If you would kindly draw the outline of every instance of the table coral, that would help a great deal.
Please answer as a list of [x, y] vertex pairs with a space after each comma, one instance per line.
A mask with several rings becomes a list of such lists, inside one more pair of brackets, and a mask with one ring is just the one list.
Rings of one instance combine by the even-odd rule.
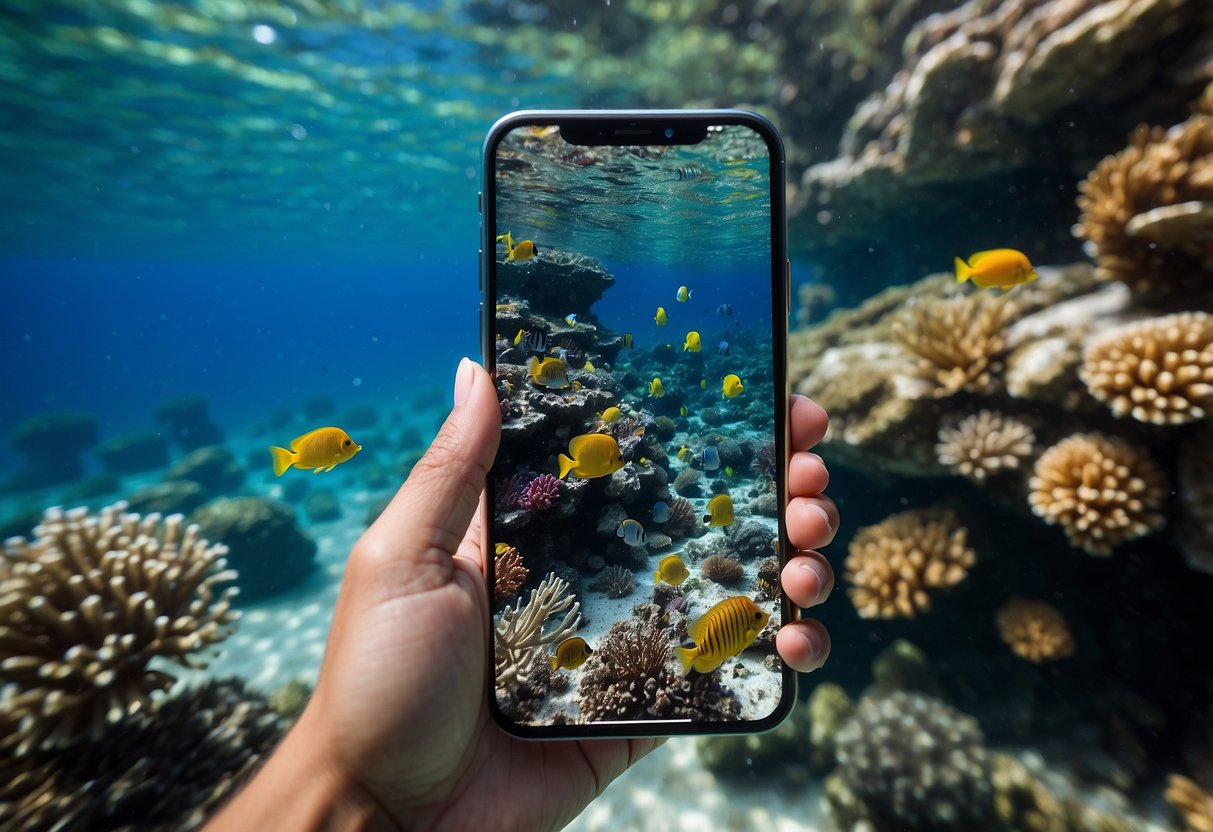
[[1015, 654], [1036, 664], [1065, 658], [1073, 654], [1076, 647], [1065, 618], [1056, 608], [1046, 602], [1015, 598], [1009, 601], [1000, 608], [996, 615], [996, 622], [1000, 637]]
[[845, 580], [853, 586], [848, 592], [859, 615], [865, 618], [912, 617], [931, 608], [929, 591], [954, 586], [963, 579], [976, 560], [973, 550], [966, 546], [967, 531], [951, 513], [926, 510], [912, 510], [890, 516], [880, 523], [860, 529], [851, 541], [845, 565]]
[[1160, 511], [1168, 490], [1163, 473], [1145, 452], [1121, 440], [1096, 433], [1072, 435], [1048, 449], [1037, 461], [1030, 482], [1029, 503], [1033, 512], [1052, 525], [1061, 525], [1071, 544], [1093, 555], [1108, 556], [1116, 545], [1150, 533], [1162, 527], [1165, 519]]
[[902, 317], [894, 322], [891, 331], [894, 340], [917, 359], [917, 374], [929, 382], [936, 397], [950, 396], [964, 390], [984, 392], [992, 389], [1006, 345], [1004, 329], [1016, 312], [1015, 303], [992, 293], [984, 292], [949, 298], [922, 298], [916, 303], [907, 305]]
[[1093, 397], [1106, 404], [1117, 417], [1131, 416], [1139, 421], [1162, 425], [1187, 423], [1203, 419], [1213, 404], [1213, 316], [1203, 312], [1184, 312], [1137, 322], [1116, 328], [1091, 341], [1085, 349], [1079, 376]]
[[[495, 629], [494, 648], [494, 662], [496, 682], [499, 687], [519, 680], [537, 652], [574, 634], [580, 621], [580, 604], [573, 595], [566, 594], [570, 584], [550, 572], [536, 589], [532, 589], [527, 603], [508, 607], [500, 615]], [[560, 613], [565, 614], [554, 629], [545, 631], [547, 618]]]
[[940, 463], [979, 483], [985, 482], [986, 478], [1001, 471], [1017, 469], [1024, 458], [1032, 454], [1035, 435], [1029, 426], [1019, 420], [985, 409], [940, 429], [936, 450]]

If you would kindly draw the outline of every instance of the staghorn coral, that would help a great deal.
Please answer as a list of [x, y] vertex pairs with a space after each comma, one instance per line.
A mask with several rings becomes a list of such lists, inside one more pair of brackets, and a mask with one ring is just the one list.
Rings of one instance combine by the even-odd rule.
[[1074, 234], [1088, 241], [1100, 279], [1122, 281], [1142, 295], [1183, 297], [1192, 290], [1208, 292], [1208, 279], [1213, 270], [1213, 216], [1208, 202], [1213, 201], [1213, 115], [1199, 113], [1169, 130], [1141, 125], [1132, 133], [1127, 148], [1102, 160], [1079, 187], [1078, 207], [1082, 212]]
[[[494, 646], [494, 662], [496, 682], [499, 688], [518, 681], [525, 681], [525, 671], [537, 652], [574, 634], [580, 621], [580, 604], [573, 595], [565, 594], [570, 584], [550, 572], [537, 588], [533, 589], [525, 606], [520, 601], [516, 607], [507, 607], [499, 616], [495, 631]], [[555, 628], [545, 632], [547, 618], [563, 612], [564, 616]]]
[[939, 462], [978, 483], [984, 483], [987, 477], [1001, 471], [1017, 469], [1023, 459], [1031, 455], [1035, 438], [1033, 431], [1025, 423], [993, 411], [982, 410], [955, 423], [942, 427], [939, 432], [939, 443], [935, 446]]
[[528, 483], [525, 490], [518, 498], [517, 502], [518, 506], [526, 510], [541, 511], [550, 507], [560, 495], [560, 481], [555, 477], [549, 474], [540, 474]]
[[1181, 775], [1170, 774], [1165, 795], [1166, 799], [1180, 815], [1188, 832], [1213, 832], [1213, 795], [1205, 791], [1195, 782]]
[[1064, 616], [1053, 606], [1044, 602], [1015, 598], [1005, 603], [997, 612], [995, 620], [1001, 640], [1008, 645], [1015, 654], [1036, 664], [1066, 658], [1073, 654], [1075, 647], [1074, 641]]
[[0, 746], [21, 757], [37, 750], [63, 747], [83, 737], [99, 738], [110, 725], [149, 706], [151, 692], [168, 689], [175, 677], [147, 666], [157, 656], [191, 667], [205, 665], [193, 655], [229, 636], [239, 615], [230, 606], [237, 589], [228, 586], [216, 599], [217, 585], [235, 580], [236, 571], [225, 569], [227, 547], [200, 539], [197, 526], [184, 526], [180, 516], [126, 514], [125, 503], [116, 503], [91, 516], [86, 509], [47, 509], [31, 543], [20, 537], [6, 540], [0, 582], [0, 661], [6, 682], [0, 690], [0, 713], [16, 726], [0, 740]]
[[520, 554], [516, 548], [508, 546], [496, 555], [493, 562], [493, 575], [494, 587], [493, 598], [496, 603], [502, 603], [517, 596], [530, 571], [524, 565]]
[[593, 590], [605, 593], [608, 597], [617, 599], [629, 596], [635, 587], [634, 573], [623, 566], [613, 565], [604, 568], [595, 578], [589, 587]]
[[1117, 417], [1131, 416], [1139, 421], [1162, 425], [1187, 423], [1203, 419], [1213, 403], [1213, 316], [1202, 312], [1184, 312], [1134, 323], [1113, 329], [1090, 342], [1084, 352], [1080, 377], [1093, 397], [1106, 404]]
[[894, 340], [916, 359], [917, 374], [931, 384], [934, 397], [946, 397], [962, 391], [989, 392], [994, 386], [994, 378], [1001, 368], [999, 361], [1006, 348], [1004, 329], [1015, 313], [1015, 305], [991, 293], [982, 292], [949, 298], [924, 298], [908, 305], [901, 318], [893, 322], [891, 333]]
[[845, 565], [845, 579], [854, 586], [848, 592], [859, 615], [865, 618], [911, 617], [930, 609], [931, 601], [928, 591], [953, 586], [961, 581], [975, 562], [974, 552], [965, 544], [967, 532], [950, 512], [912, 510], [890, 516], [880, 523], [860, 529], [851, 541]]
[[1164, 518], [1159, 510], [1167, 493], [1166, 481], [1158, 466], [1142, 451], [1120, 440], [1097, 433], [1072, 435], [1048, 449], [1037, 461], [1030, 482], [1029, 503], [1034, 513], [1051, 525], [1061, 524], [1071, 544], [1093, 555], [1108, 556], [1116, 545], [1148, 534], [1164, 525]]
[[702, 561], [699, 568], [700, 574], [710, 580], [722, 585], [732, 585], [740, 581], [744, 575], [742, 566], [736, 559], [719, 555], [711, 555]]

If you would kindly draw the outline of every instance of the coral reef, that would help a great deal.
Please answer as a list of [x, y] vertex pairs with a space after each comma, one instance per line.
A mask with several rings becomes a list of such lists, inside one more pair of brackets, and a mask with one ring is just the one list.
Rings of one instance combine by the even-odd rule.
[[1008, 754], [990, 754], [991, 783], [994, 793], [994, 813], [997, 819], [997, 828], [1011, 832], [1078, 832], [1082, 825], [1070, 826], [1064, 804], [1020, 763]]
[[[191, 481], [201, 486], [209, 498], [223, 496], [239, 488], [245, 480], [245, 472], [234, 455], [223, 446], [207, 446], [192, 451], [172, 465], [164, 476], [165, 482], [182, 481]], [[267, 457], [266, 462], [267, 469], [270, 464]]]
[[610, 598], [622, 598], [631, 594], [636, 585], [633, 572], [629, 569], [615, 564], [604, 568], [590, 584], [590, 589], [606, 594]]
[[26, 419], [11, 430], [8, 437], [10, 446], [27, 460], [25, 468], [16, 475], [11, 484], [15, 488], [38, 488], [66, 483], [83, 476], [84, 470], [81, 455], [98, 441], [98, 420], [90, 414], [73, 411], [57, 411], [42, 414]]
[[517, 505], [525, 510], [540, 511], [550, 508], [559, 496], [561, 483], [557, 478], [549, 474], [541, 474], [528, 482], [523, 492], [517, 497]]
[[334, 521], [340, 519], [343, 513], [340, 502], [331, 491], [321, 489], [312, 491], [304, 498], [303, 506], [309, 520], [314, 523]]
[[671, 537], [676, 538], [683, 537], [696, 528], [698, 518], [692, 502], [684, 498], [678, 497], [669, 502], [669, 517], [664, 527]]
[[182, 396], [162, 402], [155, 411], [155, 420], [167, 425], [171, 439], [183, 450], [190, 451], [222, 443], [224, 438], [222, 433], [210, 418], [207, 401], [203, 396]]
[[[1193, 422], [1204, 418], [1208, 409], [1213, 407], [1213, 316], [1202, 312], [1185, 312], [1138, 322], [1116, 328], [1089, 342], [1084, 353], [1080, 376], [1092, 396], [1107, 405], [1114, 415], [1160, 425]], [[1209, 176], [1213, 179], [1212, 163]]]
[[811, 779], [809, 765], [803, 754], [804, 738], [810, 731], [810, 716], [807, 708], [797, 707], [777, 728], [765, 733], [734, 736], [699, 737], [696, 741], [696, 753], [705, 768], [718, 778], [728, 780], [738, 780], [756, 785], [780, 782], [796, 788], [808, 787]]
[[[500, 615], [495, 628], [494, 649], [495, 678], [499, 689], [506, 688], [525, 677], [524, 673], [536, 655], [548, 645], [556, 644], [575, 633], [580, 621], [580, 604], [573, 595], [566, 594], [570, 584], [550, 572], [531, 593], [525, 605], [508, 606]], [[554, 629], [545, 631], [545, 625], [550, 616], [565, 613]]]
[[758, 563], [754, 587], [756, 594], [756, 600], [778, 600], [782, 597], [780, 564], [778, 557], [767, 557]]
[[1183, 821], [1187, 832], [1213, 832], [1213, 796], [1193, 781], [1181, 775], [1173, 774], [1169, 777], [1165, 794], [1166, 800], [1176, 809]]
[[151, 692], [169, 688], [174, 677], [147, 665], [156, 656], [188, 666], [201, 665], [195, 654], [229, 636], [238, 615], [230, 608], [235, 589], [230, 586], [217, 595], [218, 585], [235, 579], [237, 574], [225, 568], [226, 547], [203, 540], [196, 526], [184, 526], [180, 514], [165, 518], [127, 514], [121, 502], [92, 515], [85, 510], [48, 509], [31, 542], [18, 538], [6, 541], [0, 579], [0, 660], [6, 682], [0, 692], [0, 714], [15, 727], [0, 740], [1, 746], [18, 756], [68, 745], [85, 736], [97, 741], [110, 725], [149, 706]]
[[772, 542], [775, 536], [775, 532], [773, 528], [761, 522], [753, 520], [747, 520], [726, 527], [726, 534], [730, 548], [743, 562], [767, 556], [772, 552]]
[[526, 297], [536, 312], [562, 317], [572, 311], [587, 312], [615, 282], [614, 278], [594, 257], [553, 249], [545, 249], [542, 257], [533, 259], [524, 267], [508, 267], [498, 269], [498, 294]]
[[169, 461], [168, 447], [164, 439], [157, 434], [148, 432], [136, 432], [108, 438], [95, 448], [94, 454], [106, 469], [118, 473], [136, 473], [159, 469], [167, 466]]
[[221, 498], [206, 504], [192, 514], [189, 520], [199, 526], [200, 533], [209, 539], [222, 542], [227, 549], [227, 560], [239, 574], [238, 582], [243, 600], [252, 601], [271, 596], [295, 585], [309, 575], [315, 565], [316, 543], [301, 530], [293, 509], [286, 504], [260, 497]]
[[701, 484], [700, 486], [701, 475], [699, 471], [692, 468], [688, 467], [682, 469], [676, 476], [674, 482], [674, 489], [681, 495], [685, 497], [698, 497], [701, 493]]
[[738, 583], [744, 576], [743, 566], [736, 560], [727, 556], [717, 555], [711, 555], [703, 560], [699, 567], [699, 573], [704, 577], [721, 585], [732, 585]]
[[893, 515], [878, 524], [860, 529], [851, 541], [845, 565], [845, 580], [854, 586], [848, 592], [858, 613], [865, 618], [912, 617], [931, 608], [929, 591], [954, 586], [962, 580], [975, 562], [974, 551], [966, 546], [966, 531], [951, 513], [913, 510]]
[[809, 697], [807, 708], [809, 718], [810, 766], [812, 771], [819, 774], [831, 770], [836, 762], [836, 737], [839, 730], [854, 713], [855, 704], [840, 685], [830, 682], [824, 682], [817, 685]]
[[1075, 644], [1064, 616], [1053, 606], [1045, 602], [1015, 598], [1009, 601], [998, 610], [995, 618], [1000, 637], [1016, 655], [1037, 664], [1062, 659], [1072, 655], [1075, 649]]
[[1123, 441], [1100, 434], [1073, 434], [1048, 449], [1038, 458], [1030, 483], [1029, 502], [1033, 512], [1052, 525], [1061, 524], [1071, 545], [1098, 556], [1109, 556], [1113, 547], [1161, 528], [1165, 520], [1160, 510], [1168, 489], [1163, 474], [1147, 454]]
[[939, 432], [939, 443], [935, 446], [939, 462], [978, 483], [984, 483], [987, 477], [1003, 471], [1017, 469], [1023, 460], [1032, 454], [1036, 435], [1025, 422], [985, 409], [942, 427]]
[[907, 307], [903, 318], [894, 321], [891, 331], [894, 340], [916, 359], [917, 376], [927, 381], [935, 397], [950, 396], [962, 391], [989, 392], [993, 384], [993, 374], [1002, 368], [998, 362], [1006, 349], [1005, 325], [1014, 315], [1015, 305], [987, 292], [950, 298], [923, 298]]
[[494, 556], [493, 563], [493, 599], [495, 603], [503, 603], [517, 596], [530, 572], [524, 565], [519, 551], [513, 547], [508, 547]]

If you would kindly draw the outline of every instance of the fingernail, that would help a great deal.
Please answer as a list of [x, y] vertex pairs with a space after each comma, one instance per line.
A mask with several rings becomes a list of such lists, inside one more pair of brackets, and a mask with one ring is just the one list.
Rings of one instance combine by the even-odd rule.
[[809, 657], [814, 664], [818, 664], [821, 660], [823, 649], [822, 641], [818, 634], [810, 628], [801, 634], [806, 642]]
[[472, 362], [468, 357], [462, 358], [457, 371], [454, 387], [454, 406], [459, 406], [465, 401], [470, 391], [472, 385], [473, 373]]
[[813, 574], [817, 581], [819, 597], [826, 590], [829, 577], [827, 572], [825, 566], [815, 559], [809, 558], [799, 564], [800, 568], [804, 570], [809, 571]]
[[809, 507], [812, 509], [821, 517], [829, 531], [833, 531], [828, 513], [824, 508], [817, 504], [813, 503], [809, 503]]

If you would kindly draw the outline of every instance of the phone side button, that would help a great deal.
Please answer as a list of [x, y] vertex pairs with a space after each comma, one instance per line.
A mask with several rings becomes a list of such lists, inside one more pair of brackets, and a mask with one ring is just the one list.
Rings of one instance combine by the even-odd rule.
[[785, 260], [785, 301], [787, 308], [786, 313], [790, 315], [791, 305], [791, 277], [790, 273], [791, 269], [790, 264], [790, 258]]
[[477, 208], [478, 214], [483, 214], [483, 193], [478, 191], [477, 198]]

